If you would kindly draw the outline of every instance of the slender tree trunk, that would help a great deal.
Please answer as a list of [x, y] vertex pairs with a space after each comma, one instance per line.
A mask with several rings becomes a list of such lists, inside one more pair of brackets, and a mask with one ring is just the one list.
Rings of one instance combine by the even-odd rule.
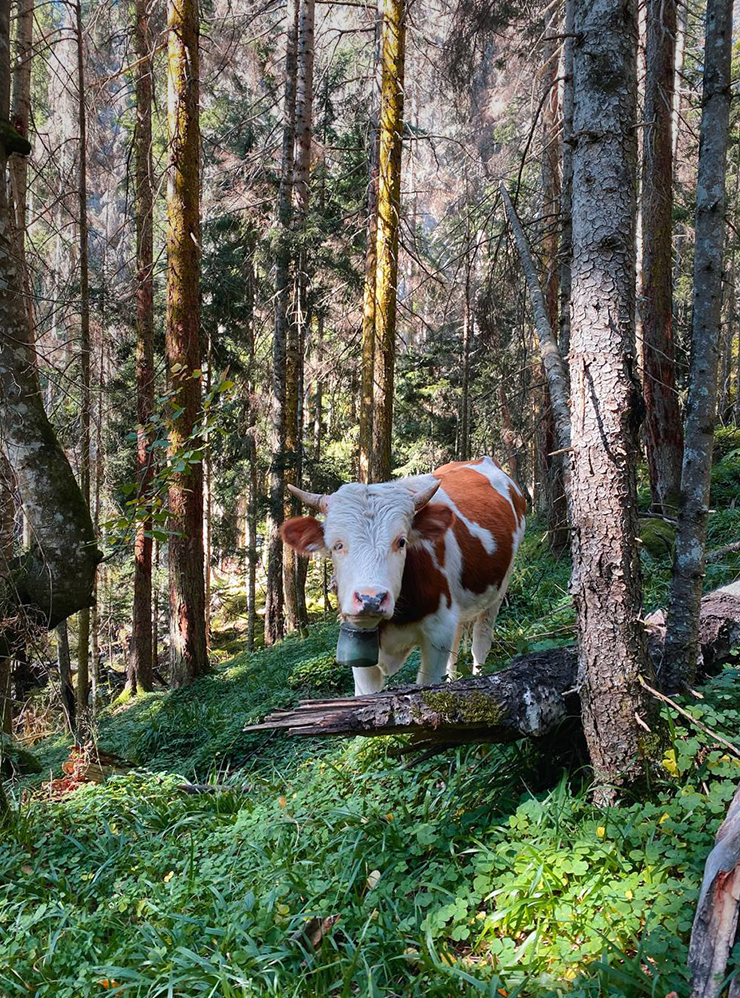
[[[190, 443], [202, 413], [200, 368], [202, 360], [199, 306], [200, 223], [199, 130], [199, 0], [168, 0], [168, 134], [169, 156], [167, 196], [168, 204], [168, 292], [165, 343], [169, 375], [178, 413], [170, 421], [170, 451], [173, 456]], [[203, 526], [203, 462], [196, 462], [170, 478], [169, 509], [172, 534], [169, 541], [171, 682], [174, 687], [187, 684], [208, 669], [205, 614]]]
[[[152, 144], [153, 59], [147, 0], [137, 0], [135, 11], [136, 96], [135, 177], [137, 267], [136, 310], [137, 456], [137, 485], [139, 497], [147, 496], [154, 473], [151, 425], [154, 408], [153, 217], [154, 194]], [[152, 519], [149, 514], [137, 527], [134, 552], [134, 586], [131, 647], [128, 681], [131, 692], [151, 690], [153, 685], [152, 606]]]
[[473, 318], [473, 312], [471, 306], [471, 269], [470, 250], [469, 245], [466, 251], [463, 310], [462, 365], [462, 377], [460, 411], [459, 458], [464, 461], [470, 459], [470, 373], [471, 329]]
[[[374, 387], [376, 292], [379, 160], [379, 111], [373, 115], [370, 128], [368, 169], [366, 239], [361, 358], [361, 389], [359, 423], [359, 480], [364, 483], [370, 482], [372, 467]], [[383, 12], [382, 0], [378, 0], [375, 27], [375, 70], [373, 76], [379, 101], [381, 88], [380, 78]]]
[[[303, 244], [310, 197], [310, 166], [311, 162], [315, 9], [314, 0], [301, 0], [297, 44], [296, 88], [292, 226], [295, 246]], [[285, 484], [300, 485], [302, 457], [303, 419], [302, 392], [306, 331], [309, 318], [308, 286], [309, 282], [307, 251], [303, 248], [295, 253], [292, 317], [288, 324], [286, 359], [286, 387]], [[288, 628], [307, 632], [308, 620], [305, 599], [305, 563], [291, 547], [285, 546], [283, 550], [285, 606]], [[295, 516], [300, 512], [300, 504], [289, 496], [287, 510]]]
[[693, 683], [697, 665], [699, 612], [705, 568], [705, 550], [716, 406], [717, 374], [722, 302], [722, 260], [725, 231], [725, 177], [728, 137], [732, 32], [732, 0], [707, 0], [703, 91], [696, 207], [692, 344], [680, 501], [664, 660], [665, 684], [670, 689]]
[[[12, 471], [4, 456], [0, 452], [0, 575], [8, 577], [11, 570], [14, 551], [14, 530], [15, 510]], [[12, 734], [12, 703], [11, 692], [13, 645], [0, 631], [0, 733]]]
[[[560, 276], [559, 218], [561, 210], [561, 181], [559, 170], [561, 137], [559, 126], [558, 64], [556, 42], [553, 37], [556, 33], [556, 18], [553, 10], [549, 10], [545, 19], [545, 32], [549, 39], [545, 44], [543, 66], [542, 162], [543, 214], [544, 233], [542, 242], [543, 258], [544, 295], [550, 329], [555, 333], [558, 329], [560, 316], [559, 280]], [[551, 456], [555, 446], [556, 434], [549, 389], [545, 388], [544, 417], [538, 431], [540, 444], [541, 478], [546, 496], [549, 545], [554, 552], [561, 552], [568, 546], [567, 517], [562, 458]]]
[[602, 802], [611, 799], [614, 786], [636, 780], [643, 774], [643, 728], [650, 711], [639, 677], [652, 675], [641, 618], [641, 585], [637, 532], [636, 463], [640, 400], [634, 369], [635, 264], [636, 90], [637, 21], [635, 0], [575, 0], [575, 31], [579, 39], [574, 54], [573, 268], [571, 350], [572, 424], [571, 498], [573, 571], [571, 586], [576, 607], [583, 724]]
[[575, 0], [565, 0], [564, 32], [566, 36], [563, 42], [562, 58], [563, 64], [561, 162], [561, 219], [559, 293], [559, 330], [558, 345], [567, 371], [570, 347], [572, 231], [573, 134], [573, 86], [574, 10]]
[[65, 620], [56, 628], [57, 642], [57, 657], [60, 679], [62, 704], [69, 730], [73, 735], [77, 728], [77, 709], [74, 686], [72, 682], [71, 661], [67, 621]]
[[400, 223], [401, 166], [402, 158], [406, 16], [404, 0], [384, 0], [384, 15], [382, 33], [382, 85], [380, 118], [375, 323], [374, 373], [374, 403], [372, 441], [372, 480], [377, 482], [390, 480], [392, 467], [393, 400], [394, 392], [396, 320]]
[[[91, 387], [90, 374], [91, 362], [87, 198], [87, 134], [84, 68], [85, 64], [84, 41], [82, 30], [81, 0], [77, 0], [75, 9], [76, 17], [79, 148], [79, 243], [80, 265], [80, 342], [81, 428], [79, 473], [81, 490], [86, 504], [90, 507], [91, 485]], [[90, 608], [82, 608], [78, 616], [77, 683], [78, 716], [87, 708], [89, 697], [89, 658]]]
[[278, 195], [277, 217], [279, 231], [276, 258], [276, 298], [275, 329], [273, 341], [273, 388], [271, 424], [270, 505], [267, 526], [268, 564], [265, 615], [265, 644], [270, 645], [282, 639], [284, 632], [283, 547], [279, 532], [284, 516], [286, 425], [287, 358], [291, 279], [291, 251], [290, 228], [291, 223], [296, 112], [297, 62], [296, 56], [299, 20], [299, 0], [288, 0], [283, 117], [283, 135], [280, 188]]
[[683, 444], [676, 381], [672, 319], [672, 187], [673, 167], [672, 144], [672, 109], [675, 64], [676, 0], [649, 0], [647, 10], [647, 40], [642, 175], [642, 193], [643, 247], [641, 305], [643, 344], [643, 369], [648, 467], [655, 509], [675, 513], [678, 497]]

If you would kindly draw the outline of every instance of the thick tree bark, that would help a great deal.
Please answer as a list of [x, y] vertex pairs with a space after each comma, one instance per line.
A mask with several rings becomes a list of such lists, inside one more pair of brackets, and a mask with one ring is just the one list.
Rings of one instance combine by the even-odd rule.
[[643, 342], [643, 380], [646, 415], [645, 422], [649, 474], [655, 509], [675, 512], [678, 500], [683, 443], [676, 380], [672, 315], [672, 191], [673, 169], [672, 142], [672, 108], [675, 64], [676, 0], [649, 0], [647, 10], [647, 33], [642, 175], [642, 282], [640, 306]]
[[[154, 195], [152, 137], [153, 59], [147, 0], [137, 0], [134, 16], [135, 55], [137, 60], [136, 79], [135, 180], [137, 268], [136, 309], [137, 457], [137, 486], [139, 496], [146, 497], [154, 474], [151, 425], [154, 407], [153, 220]], [[137, 527], [134, 554], [134, 586], [131, 647], [128, 682], [132, 691], [151, 690], [153, 682], [152, 609], [152, 518], [148, 515]]]
[[[518, 655], [506, 669], [491, 675], [464, 679], [434, 687], [403, 687], [368, 696], [301, 702], [298, 708], [278, 711], [245, 731], [286, 729], [292, 734], [360, 735], [373, 736], [406, 733], [427, 744], [446, 745], [473, 741], [507, 742], [526, 737], [547, 737], [567, 719], [571, 733], [579, 730], [578, 655], [575, 646]], [[717, 668], [740, 643], [740, 586], [736, 585], [710, 593], [702, 602], [701, 645], [707, 667]], [[657, 666], [660, 662], [665, 632], [661, 611], [646, 621], [651, 660]]]
[[284, 631], [283, 546], [279, 531], [284, 518], [287, 367], [287, 356], [291, 282], [291, 252], [290, 229], [291, 225], [296, 111], [297, 61], [297, 42], [299, 26], [299, 0], [288, 0], [283, 115], [283, 128], [281, 174], [277, 208], [278, 240], [276, 254], [276, 307], [273, 343], [273, 391], [271, 413], [270, 505], [267, 526], [268, 569], [265, 614], [265, 644], [270, 645], [282, 639]]
[[634, 372], [636, 105], [637, 18], [635, 0], [576, 0], [574, 29], [580, 40], [574, 51], [574, 147], [571, 365], [572, 415], [572, 464], [570, 485], [573, 567], [571, 587], [576, 607], [583, 724], [602, 800], [609, 799], [611, 787], [638, 779], [644, 773], [642, 724], [652, 713], [639, 679], [651, 674], [642, 622], [636, 486], [637, 435], [640, 419], [639, 387]]
[[[0, 576], [7, 577], [12, 569], [14, 545], [15, 500], [14, 502], [12, 472], [4, 456], [0, 452]], [[12, 644], [3, 634], [3, 629], [0, 625], [0, 733], [12, 734], [12, 705], [11, 690], [13, 651]]]
[[666, 661], [670, 666], [674, 687], [691, 683], [696, 669], [699, 609], [705, 566], [704, 562], [716, 404], [717, 370], [722, 299], [722, 259], [725, 230], [725, 175], [729, 119], [732, 30], [732, 0], [710, 0], [707, 7], [702, 111], [696, 205], [692, 346], [679, 509], [666, 647]]
[[[0, 601], [5, 615], [12, 607], [30, 616], [36, 625], [54, 627], [68, 616], [91, 604], [95, 567], [99, 561], [89, 512], [68, 462], [44, 411], [16, 254], [10, 242], [11, 225], [4, 181], [0, 186], [0, 264], [0, 448], [11, 467], [35, 544], [14, 563], [13, 573], [0, 579]], [[0, 0], [0, 118], [9, 116], [9, 0]], [[0, 177], [5, 175], [7, 157], [0, 146]]]
[[[377, 237], [378, 223], [379, 135], [379, 109], [371, 121], [369, 141], [366, 238], [361, 355], [361, 386], [359, 424], [359, 482], [370, 483], [373, 464], [372, 455], [373, 439], [376, 315]], [[382, 0], [378, 0], [375, 27], [375, 70], [373, 75], [379, 100], [382, 84], [380, 79], [383, 11]]]
[[[87, 196], [87, 131], [85, 85], [85, 58], [82, 22], [81, 0], [77, 0], [75, 8], [77, 43], [78, 118], [79, 136], [79, 166], [78, 177], [80, 288], [80, 350], [79, 354], [81, 398], [80, 422], [81, 427], [79, 476], [82, 494], [86, 504], [90, 508], [91, 484], [91, 360]], [[87, 708], [89, 696], [90, 609], [82, 608], [78, 616], [77, 685], [78, 715]]]
[[377, 482], [387, 481], [391, 478], [397, 293], [400, 222], [400, 202], [403, 126], [405, 38], [406, 28], [405, 0], [385, 0], [382, 33], [382, 83], [379, 134], [378, 208], [375, 316], [373, 440], [371, 480]]
[[[190, 442], [201, 415], [201, 373], [202, 353], [200, 338], [199, 293], [200, 234], [199, 119], [199, 0], [168, 0], [168, 133], [169, 155], [167, 195], [168, 205], [168, 287], [165, 341], [170, 382], [174, 393], [173, 404], [180, 412], [170, 422], [170, 451], [173, 456]], [[205, 620], [203, 522], [203, 462], [194, 462], [184, 471], [173, 474], [169, 489], [169, 511], [172, 534], [169, 541], [171, 684], [176, 687], [190, 682], [208, 669]]]

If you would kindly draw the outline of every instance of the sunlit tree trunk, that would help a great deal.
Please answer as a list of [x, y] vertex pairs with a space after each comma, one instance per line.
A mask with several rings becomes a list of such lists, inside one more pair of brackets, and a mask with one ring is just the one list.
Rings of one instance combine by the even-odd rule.
[[[81, 0], [77, 0], [75, 11], [76, 18], [79, 149], [78, 193], [79, 201], [80, 319], [80, 344], [79, 353], [81, 400], [80, 422], [81, 428], [79, 473], [81, 490], [86, 504], [90, 507], [91, 485], [91, 385], [90, 376], [91, 362], [87, 198], [87, 130], [85, 96], [85, 58], [82, 25]], [[89, 697], [89, 660], [90, 608], [83, 608], [78, 615], [77, 686], [78, 716], [86, 709]]]
[[385, 0], [382, 33], [382, 83], [380, 116], [375, 321], [373, 426], [372, 435], [372, 481], [387, 481], [391, 477], [397, 292], [400, 224], [400, 203], [404, 100], [405, 14], [404, 0]]
[[[379, 111], [371, 120], [369, 142], [367, 197], [366, 245], [363, 302], [363, 312], [361, 350], [361, 375], [359, 423], [359, 480], [364, 483], [369, 482], [372, 468], [375, 337], [378, 205], [379, 141]], [[382, 0], [378, 0], [375, 28], [375, 69], [373, 78], [379, 101], [381, 84], [380, 78], [383, 10]]]
[[[295, 245], [301, 245], [309, 207], [312, 128], [315, 0], [301, 0], [297, 52], [292, 226]], [[295, 252], [292, 314], [288, 326], [286, 358], [286, 397], [285, 484], [300, 485], [302, 458], [302, 391], [307, 324], [309, 320], [308, 289], [309, 285], [308, 256], [304, 248]], [[283, 552], [285, 605], [288, 627], [306, 632], [308, 621], [305, 599], [305, 559], [300, 559], [293, 548], [285, 546]], [[301, 511], [297, 500], [288, 496], [288, 513], [296, 515]]]
[[562, 357], [567, 369], [570, 347], [571, 260], [572, 256], [572, 191], [573, 169], [573, 88], [574, 8], [575, 0], [565, 0], [564, 35], [562, 54], [562, 97], [561, 110], [562, 116], [561, 155], [561, 217], [559, 287], [559, 328], [558, 343]]
[[672, 320], [672, 177], [673, 173], [672, 128], [676, 25], [676, 0], [649, 0], [647, 8], [646, 65], [642, 176], [642, 203], [643, 247], [641, 305], [643, 348], [643, 378], [646, 413], [645, 423], [649, 472], [654, 505], [657, 509], [675, 512], [680, 484], [682, 434], [676, 382]]
[[291, 270], [291, 250], [290, 229], [292, 214], [292, 203], [296, 110], [297, 63], [296, 55], [299, 17], [299, 0], [288, 0], [284, 89], [281, 175], [277, 209], [278, 238], [276, 261], [275, 327], [273, 341], [273, 387], [271, 409], [270, 505], [267, 526], [268, 565], [265, 616], [265, 642], [268, 646], [283, 638], [284, 631], [283, 545], [278, 531], [284, 516], [286, 425], [286, 407], [288, 328], [290, 320]]
[[642, 742], [649, 709], [639, 676], [651, 674], [641, 616], [641, 586], [637, 531], [636, 469], [640, 400], [634, 369], [636, 114], [636, 0], [575, 0], [575, 28], [579, 41], [574, 53], [574, 139], [571, 367], [572, 407], [572, 450], [571, 495], [573, 572], [572, 587], [577, 616], [581, 700], [584, 728], [602, 802], [612, 798], [614, 786], [636, 780], [643, 773]]
[[[199, 301], [200, 230], [199, 125], [199, 0], [168, 0], [168, 225], [167, 229], [168, 279], [165, 342], [170, 382], [176, 413], [170, 421], [170, 452], [173, 456], [190, 442], [201, 416], [201, 356]], [[203, 462], [195, 462], [171, 476], [169, 491], [170, 536], [169, 547], [171, 685], [186, 685], [208, 669], [206, 640], [203, 529]]]
[[[137, 271], [136, 306], [137, 464], [137, 490], [139, 496], [146, 497], [154, 473], [150, 426], [154, 408], [153, 294], [153, 188], [152, 130], [153, 61], [147, 0], [136, 0], [134, 35], [136, 60], [136, 129], [134, 139]], [[131, 691], [152, 689], [153, 650], [152, 645], [152, 520], [148, 515], [137, 527], [134, 555], [134, 584], [132, 634], [128, 681]]]
[[705, 550], [716, 405], [717, 375], [722, 303], [722, 261], [725, 231], [725, 179], [729, 118], [732, 33], [732, 0], [707, 0], [702, 108], [696, 206], [692, 343], [678, 522], [663, 664], [663, 682], [669, 689], [693, 683], [697, 665], [699, 613], [705, 566]]

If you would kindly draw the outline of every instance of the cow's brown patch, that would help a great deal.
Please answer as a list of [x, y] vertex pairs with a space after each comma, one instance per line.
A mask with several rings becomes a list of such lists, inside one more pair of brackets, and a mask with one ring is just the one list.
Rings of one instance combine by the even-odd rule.
[[[438, 468], [433, 472], [434, 476], [439, 478], [449, 472], [464, 468], [481, 464], [486, 458], [480, 458], [475, 460], [465, 461], [461, 461], [451, 462]], [[493, 462], [498, 467], [495, 461]]]
[[[430, 540], [436, 542], [443, 538], [454, 520], [454, 513], [450, 507], [441, 503], [432, 502], [423, 507], [414, 517], [410, 535], [412, 544], [422, 540]], [[445, 563], [443, 558], [439, 564]]]
[[496, 548], [492, 554], [488, 553], [481, 540], [473, 534], [459, 518], [455, 518], [452, 528], [462, 554], [461, 585], [470, 592], [481, 594], [492, 585], [500, 587], [512, 562], [514, 535], [524, 510], [522, 501], [522, 511], [520, 515], [517, 501], [521, 498], [513, 489], [511, 493], [516, 513], [510, 501], [494, 489], [486, 477], [458, 462], [455, 466], [446, 466], [451, 470], [438, 469], [434, 474], [441, 479], [445, 493], [466, 518], [488, 530], [495, 540]]
[[[423, 547], [408, 547], [400, 593], [396, 605], [392, 623], [397, 624], [414, 623], [437, 611], [442, 597], [446, 598], [447, 606], [451, 606], [451, 596], [446, 576], [435, 563], [429, 551]], [[442, 557], [439, 563], [444, 567], [444, 540], [440, 539], [435, 547], [438, 559], [441, 548]]]

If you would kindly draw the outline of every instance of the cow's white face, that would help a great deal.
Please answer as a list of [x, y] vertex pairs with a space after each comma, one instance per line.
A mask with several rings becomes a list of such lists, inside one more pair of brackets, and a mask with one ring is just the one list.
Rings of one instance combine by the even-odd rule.
[[284, 540], [303, 554], [318, 552], [330, 555], [333, 563], [340, 611], [343, 618], [355, 626], [374, 627], [382, 620], [392, 618], [399, 595], [408, 547], [423, 540], [439, 537], [449, 526], [453, 516], [448, 507], [437, 504], [427, 508], [426, 503], [436, 489], [436, 482], [416, 493], [404, 484], [391, 482], [376, 485], [346, 484], [330, 497], [319, 497], [325, 516], [324, 524], [312, 517], [297, 517], [284, 522], [281, 532]]

